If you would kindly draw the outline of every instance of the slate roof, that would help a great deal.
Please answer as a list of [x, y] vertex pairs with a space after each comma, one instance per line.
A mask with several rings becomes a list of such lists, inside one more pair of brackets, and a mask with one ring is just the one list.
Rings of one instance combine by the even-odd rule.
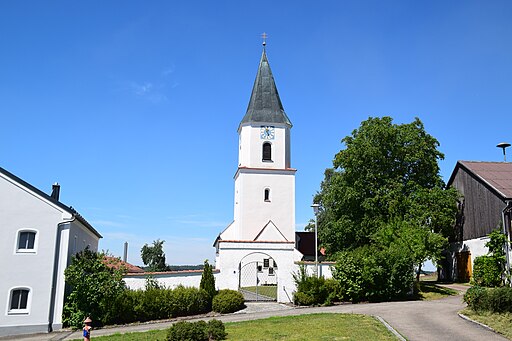
[[249, 123], [271, 124], [276, 123], [285, 124], [291, 127], [292, 125], [283, 108], [268, 61], [265, 50], [264, 48], [263, 50], [256, 78], [253, 87], [251, 96], [246, 113], [239, 126]]
[[453, 173], [448, 182], [449, 186], [453, 181], [457, 170], [461, 167], [474, 175], [493, 189], [505, 200], [508, 199], [512, 199], [512, 163], [504, 162], [488, 162], [466, 161], [458, 161]]
[[72, 207], [70, 205], [69, 207], [42, 191], [35, 187], [18, 177], [4, 169], [0, 167], [0, 173], [8, 178], [33, 192], [42, 197], [46, 200], [54, 204], [72, 215], [85, 226], [93, 233], [99, 238], [102, 238], [101, 234], [83, 217]]

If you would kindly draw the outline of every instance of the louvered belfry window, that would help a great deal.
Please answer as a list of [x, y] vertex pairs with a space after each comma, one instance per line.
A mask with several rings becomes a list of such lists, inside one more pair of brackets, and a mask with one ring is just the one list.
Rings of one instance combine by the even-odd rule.
[[265, 142], [264, 144], [263, 142], [263, 161], [272, 161], [271, 152], [271, 145], [269, 142]]

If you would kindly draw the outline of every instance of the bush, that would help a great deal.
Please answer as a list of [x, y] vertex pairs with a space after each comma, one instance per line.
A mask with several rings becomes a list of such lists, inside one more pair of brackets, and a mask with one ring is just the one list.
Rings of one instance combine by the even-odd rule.
[[481, 307], [482, 299], [485, 295], [486, 291], [486, 289], [478, 286], [474, 286], [470, 288], [469, 288], [464, 295], [463, 299], [466, 304], [472, 309], [478, 312], [480, 305]]
[[409, 255], [403, 253], [398, 249], [389, 248], [381, 249], [374, 246], [366, 246], [350, 251], [346, 251], [339, 254], [333, 275], [340, 285], [339, 291], [340, 299], [356, 302], [363, 301], [377, 302], [405, 298], [411, 291], [414, 277], [413, 262]]
[[167, 334], [167, 341], [205, 341], [224, 340], [227, 334], [226, 334], [224, 325], [221, 321], [213, 319], [207, 323], [203, 321], [193, 322], [187, 322], [183, 321], [175, 324], [170, 327]]
[[328, 301], [330, 302], [333, 300], [328, 288], [334, 284], [332, 284], [333, 280], [329, 280], [329, 285], [326, 285], [327, 281], [323, 277], [307, 276], [305, 267], [301, 266], [297, 275], [293, 275], [297, 286], [297, 290], [294, 294], [294, 304], [301, 305], [311, 305], [324, 304]]
[[224, 289], [219, 291], [219, 292], [213, 299], [212, 305], [213, 311], [221, 313], [231, 313], [239, 310], [243, 308], [245, 300], [243, 296], [240, 292], [228, 289]]
[[209, 298], [209, 307], [207, 307], [211, 309], [211, 306], [213, 298], [217, 293], [216, 289], [215, 288], [215, 279], [213, 273], [213, 269], [212, 265], [209, 265], [208, 260], [204, 260], [204, 266], [202, 275], [199, 288], [203, 290], [208, 294]]
[[474, 285], [488, 287], [494, 287], [501, 286], [503, 282], [502, 277], [503, 272], [500, 258], [493, 256], [486, 256], [480, 256], [475, 258], [474, 263], [472, 282]]

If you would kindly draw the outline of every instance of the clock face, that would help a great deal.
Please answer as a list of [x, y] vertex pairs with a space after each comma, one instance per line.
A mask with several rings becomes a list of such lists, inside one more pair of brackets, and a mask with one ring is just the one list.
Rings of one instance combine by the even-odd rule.
[[262, 126], [260, 130], [260, 138], [262, 139], [269, 140], [273, 140], [275, 137], [275, 128], [272, 126]]

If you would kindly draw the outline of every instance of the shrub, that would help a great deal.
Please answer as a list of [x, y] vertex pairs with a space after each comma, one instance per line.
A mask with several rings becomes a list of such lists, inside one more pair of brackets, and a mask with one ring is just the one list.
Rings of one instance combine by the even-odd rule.
[[474, 285], [488, 287], [494, 287], [501, 286], [503, 282], [502, 277], [503, 270], [501, 264], [500, 259], [494, 256], [489, 256], [480, 256], [475, 258], [474, 263], [472, 282]]
[[470, 288], [469, 288], [464, 295], [463, 299], [466, 304], [472, 309], [476, 311], [478, 311], [481, 304], [482, 299], [486, 293], [486, 289], [479, 286], [474, 286]]
[[224, 325], [221, 321], [213, 319], [207, 323], [203, 321], [193, 322], [184, 322], [186, 321], [179, 322], [173, 325], [168, 329], [167, 338], [168, 341], [205, 341], [224, 340], [227, 334], [226, 334]]
[[200, 283], [200, 289], [205, 290], [209, 297], [209, 308], [211, 308], [212, 301], [217, 292], [215, 288], [215, 279], [213, 273], [213, 269], [212, 265], [209, 265], [208, 260], [204, 260], [204, 267]]
[[169, 328], [167, 335], [167, 341], [205, 341], [209, 339], [206, 333], [206, 328], [203, 326], [207, 324], [203, 321], [201, 321], [192, 323], [183, 321], [176, 323]]
[[297, 290], [294, 295], [294, 303], [298, 305], [306, 305], [325, 304], [330, 294], [327, 286], [324, 277], [308, 276], [306, 273], [305, 267], [301, 266], [297, 275], [293, 275], [297, 286]]
[[244, 307], [244, 297], [240, 292], [232, 290], [227, 289], [219, 290], [219, 293], [213, 298], [212, 307], [215, 312], [224, 313], [231, 313], [239, 310]]
[[381, 249], [374, 246], [366, 246], [350, 251], [346, 251], [339, 254], [333, 275], [340, 285], [339, 291], [340, 299], [345, 300], [350, 300], [354, 302], [363, 301], [384, 301], [398, 299], [405, 297], [411, 292], [414, 277], [413, 268], [413, 262], [409, 255], [402, 252], [398, 249], [389, 248]]
[[227, 334], [225, 330], [225, 327], [222, 321], [214, 319], [213, 319], [208, 322], [207, 334], [208, 333], [209, 340], [223, 340], [226, 338]]

